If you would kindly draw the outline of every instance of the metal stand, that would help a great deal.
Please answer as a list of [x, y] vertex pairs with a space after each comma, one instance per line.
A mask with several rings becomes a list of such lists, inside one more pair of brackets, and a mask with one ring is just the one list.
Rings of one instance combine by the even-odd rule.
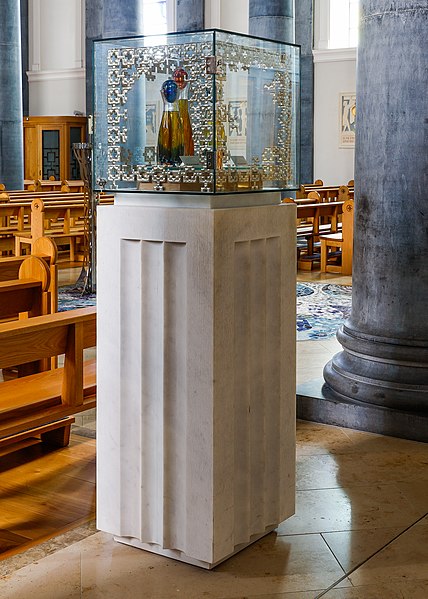
[[84, 254], [82, 270], [76, 283], [75, 288], [83, 294], [91, 294], [96, 292], [96, 211], [99, 195], [92, 188], [92, 144], [88, 143], [73, 143], [73, 150], [80, 167], [81, 178], [84, 183]]

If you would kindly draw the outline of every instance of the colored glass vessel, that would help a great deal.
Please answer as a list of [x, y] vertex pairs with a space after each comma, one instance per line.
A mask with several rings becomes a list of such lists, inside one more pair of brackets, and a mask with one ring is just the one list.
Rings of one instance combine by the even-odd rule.
[[188, 103], [188, 96], [189, 84], [187, 72], [182, 68], [177, 68], [173, 74], [173, 79], [179, 89], [179, 97], [178, 102], [180, 117], [182, 122], [183, 132], [184, 154], [187, 156], [194, 156], [194, 145], [192, 129], [189, 112]]
[[183, 129], [179, 111], [177, 99], [178, 95], [178, 86], [171, 78], [163, 83], [161, 90], [161, 95], [164, 103], [163, 112], [158, 135], [158, 161], [161, 163], [175, 165], [180, 163], [180, 156], [184, 154], [183, 133]]

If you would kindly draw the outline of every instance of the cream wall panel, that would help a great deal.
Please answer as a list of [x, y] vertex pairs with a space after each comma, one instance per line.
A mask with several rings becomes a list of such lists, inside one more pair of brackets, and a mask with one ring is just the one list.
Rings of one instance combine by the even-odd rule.
[[315, 53], [314, 76], [314, 180], [319, 178], [323, 180], [325, 184], [346, 184], [349, 180], [354, 178], [354, 159], [355, 153], [353, 148], [339, 148], [339, 93], [356, 91], [356, 69], [355, 50], [339, 51], [329, 50], [319, 54]]
[[75, 110], [83, 112], [85, 108], [85, 93], [83, 59], [84, 37], [84, 0], [29, 0], [29, 30], [30, 70], [27, 74], [29, 81], [29, 102], [31, 115], [72, 115]]

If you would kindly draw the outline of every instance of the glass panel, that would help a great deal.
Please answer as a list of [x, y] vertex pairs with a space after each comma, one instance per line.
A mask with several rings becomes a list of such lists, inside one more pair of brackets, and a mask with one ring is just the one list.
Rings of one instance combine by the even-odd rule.
[[81, 127], [70, 127], [70, 161], [69, 170], [70, 168], [69, 177], [70, 180], [78, 180], [81, 178], [79, 165], [73, 151], [73, 143], [81, 143]]
[[48, 180], [51, 176], [55, 177], [55, 181], [60, 179], [60, 134], [59, 130], [42, 130], [42, 176], [43, 180]]
[[95, 186], [105, 185], [106, 189], [198, 193], [223, 193], [297, 188], [299, 183], [299, 50], [297, 46], [213, 30], [203, 32], [95, 41], [94, 46], [94, 125], [94, 170]]

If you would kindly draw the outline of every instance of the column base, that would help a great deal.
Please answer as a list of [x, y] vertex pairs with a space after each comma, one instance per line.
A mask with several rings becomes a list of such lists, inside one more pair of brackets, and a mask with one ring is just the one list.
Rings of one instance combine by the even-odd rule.
[[277, 527], [273, 526], [268, 528], [265, 532], [252, 536], [250, 542], [240, 544], [235, 547], [234, 551], [213, 563], [200, 560], [190, 556], [181, 551], [172, 549], [167, 549], [155, 544], [145, 543], [136, 538], [130, 537], [126, 537], [114, 536], [114, 541], [125, 544], [169, 558], [206, 569], [212, 569], [227, 560], [247, 547], [251, 545], [272, 532]]
[[325, 382], [323, 378], [319, 378], [297, 386], [296, 400], [297, 414], [298, 419], [310, 421], [396, 437], [423, 442], [428, 442], [428, 414], [412, 413], [357, 401], [333, 391]]

